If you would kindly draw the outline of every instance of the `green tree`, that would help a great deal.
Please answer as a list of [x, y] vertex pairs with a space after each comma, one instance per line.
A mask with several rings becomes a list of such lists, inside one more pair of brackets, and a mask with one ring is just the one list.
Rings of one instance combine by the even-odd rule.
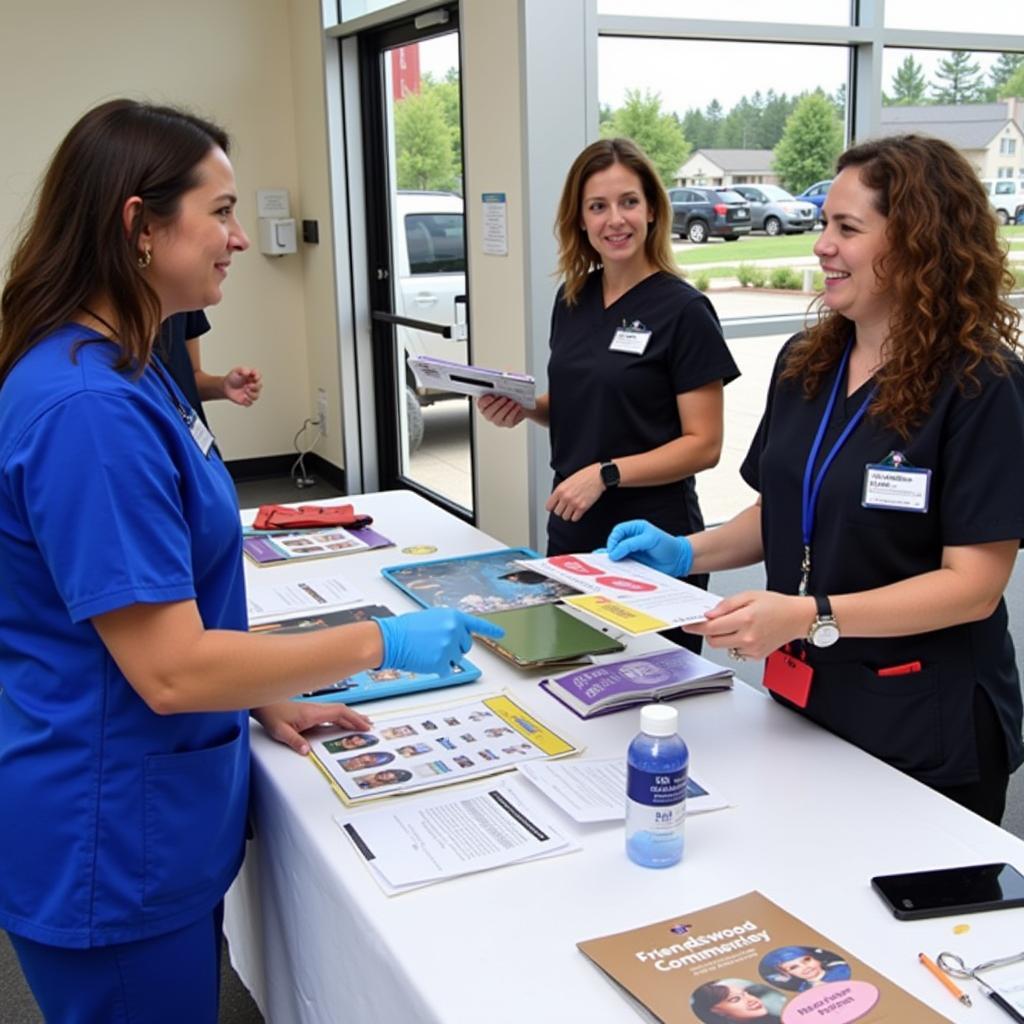
[[424, 75], [421, 84], [421, 91], [435, 93], [440, 101], [446, 125], [449, 130], [452, 147], [453, 164], [457, 171], [462, 164], [461, 123], [461, 105], [458, 69], [449, 68], [441, 82], [435, 82], [430, 72]]
[[763, 109], [763, 100], [758, 92], [751, 101], [745, 96], [732, 108], [722, 123], [719, 135], [719, 146], [723, 148], [750, 149], [762, 148], [762, 134], [761, 125]]
[[939, 83], [933, 85], [935, 102], [942, 104], [961, 104], [978, 102], [983, 98], [984, 88], [981, 77], [980, 64], [971, 60], [972, 55], [969, 51], [953, 50], [950, 57], [941, 61], [935, 73]]
[[714, 148], [716, 140], [717, 126], [709, 120], [699, 108], [691, 108], [686, 111], [681, 120], [680, 125], [685, 138], [690, 142], [694, 149], [701, 149]]
[[446, 121], [443, 102], [437, 91], [429, 88], [417, 94], [410, 94], [394, 104], [394, 112], [397, 182], [399, 189], [436, 190], [450, 190], [458, 187], [457, 169], [453, 156], [452, 133]]
[[989, 72], [993, 99], [1003, 98], [1010, 95], [1023, 96], [1022, 92], [1007, 92], [1004, 87], [1012, 80], [1017, 80], [1017, 76], [1024, 70], [1024, 53], [1015, 53], [1003, 52], [995, 62]]
[[797, 193], [816, 181], [831, 176], [835, 161], [843, 146], [843, 128], [832, 101], [819, 89], [802, 96], [786, 123], [782, 138], [774, 150], [774, 167], [785, 187]]
[[773, 149], [781, 139], [784, 131], [786, 122], [797, 105], [798, 97], [789, 97], [785, 94], [776, 94], [773, 90], [769, 89], [765, 97], [765, 102], [762, 117], [762, 148]]
[[662, 113], [660, 95], [649, 91], [627, 90], [625, 104], [613, 112], [610, 120], [600, 127], [603, 137], [624, 137], [632, 139], [645, 151], [657, 170], [664, 184], [671, 186], [675, 184], [677, 171], [690, 154], [691, 147], [673, 114]]
[[922, 65], [916, 61], [913, 55], [909, 54], [905, 58], [896, 71], [892, 79], [892, 96], [883, 93], [883, 98], [886, 105], [918, 105], [926, 103], [927, 84]]
[[1024, 98], [1024, 66], [1021, 66], [1003, 85], [999, 91], [1002, 97], [1019, 97]]

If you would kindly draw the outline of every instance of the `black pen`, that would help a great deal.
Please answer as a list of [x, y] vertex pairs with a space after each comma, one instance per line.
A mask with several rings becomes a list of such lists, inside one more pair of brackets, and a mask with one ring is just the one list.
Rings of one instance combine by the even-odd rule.
[[1024, 1016], [1009, 1003], [1005, 998], [982, 982], [976, 977], [984, 993], [1015, 1021], [1019, 1024], [1024, 1024]]

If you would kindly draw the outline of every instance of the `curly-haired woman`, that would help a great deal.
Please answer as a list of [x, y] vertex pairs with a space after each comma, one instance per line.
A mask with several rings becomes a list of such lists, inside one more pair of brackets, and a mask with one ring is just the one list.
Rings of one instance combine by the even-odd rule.
[[[825, 276], [822, 319], [783, 348], [776, 365], [763, 418], [741, 472], [760, 495], [759, 501], [719, 529], [679, 539], [641, 523], [620, 524], [609, 539], [612, 557], [637, 556], [649, 564], [707, 572], [765, 561], [768, 589], [726, 598], [695, 631], [738, 658], [770, 656], [765, 680], [790, 707], [991, 820], [1001, 820], [1009, 773], [1024, 761], [1021, 694], [1003, 595], [1024, 530], [1024, 477], [1014, 465], [1024, 447], [1024, 367], [1019, 359], [1019, 317], [1004, 297], [1009, 281], [1003, 249], [982, 186], [966, 159], [943, 141], [911, 135], [866, 142], [843, 153], [823, 211], [825, 226], [814, 248]], [[787, 660], [777, 649], [788, 645], [794, 658]]]

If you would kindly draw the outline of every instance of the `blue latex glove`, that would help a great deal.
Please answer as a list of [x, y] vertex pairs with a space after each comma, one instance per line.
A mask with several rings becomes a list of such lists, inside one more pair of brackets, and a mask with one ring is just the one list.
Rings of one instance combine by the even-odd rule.
[[677, 578], [688, 575], [693, 561], [692, 545], [686, 537], [674, 537], [644, 520], [633, 520], [617, 525], [610, 533], [607, 544], [607, 553], [614, 562], [630, 557], [658, 571]]
[[487, 621], [450, 608], [435, 608], [424, 611], [408, 613], [397, 617], [374, 619], [381, 631], [383, 644], [383, 656], [380, 668], [390, 668], [426, 674], [449, 675], [451, 665], [470, 650], [473, 633], [497, 639], [505, 635], [502, 628]]

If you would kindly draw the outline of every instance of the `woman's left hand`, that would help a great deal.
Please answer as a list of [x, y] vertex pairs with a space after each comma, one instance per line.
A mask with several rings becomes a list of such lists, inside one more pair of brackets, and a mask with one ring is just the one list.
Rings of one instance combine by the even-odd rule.
[[789, 641], [806, 638], [816, 613], [814, 598], [792, 596], [769, 591], [747, 591], [725, 599], [707, 613], [705, 622], [684, 627], [687, 632], [703, 635], [712, 648], [728, 648], [744, 658], [762, 659]]
[[262, 376], [258, 369], [241, 366], [236, 366], [223, 377], [223, 389], [224, 397], [236, 404], [249, 407], [259, 398], [262, 387]]
[[301, 755], [309, 754], [309, 745], [301, 734], [320, 725], [335, 726], [354, 731], [366, 731], [372, 727], [370, 720], [362, 715], [337, 702], [313, 702], [286, 701], [253, 709], [251, 713], [273, 739], [290, 747]]
[[561, 482], [550, 495], [545, 505], [546, 510], [563, 519], [572, 522], [579, 521], [606, 489], [600, 474], [600, 465], [595, 463], [576, 472]]

